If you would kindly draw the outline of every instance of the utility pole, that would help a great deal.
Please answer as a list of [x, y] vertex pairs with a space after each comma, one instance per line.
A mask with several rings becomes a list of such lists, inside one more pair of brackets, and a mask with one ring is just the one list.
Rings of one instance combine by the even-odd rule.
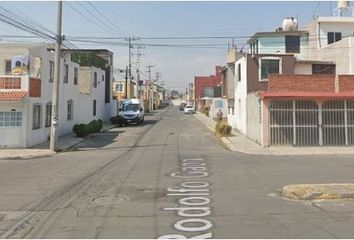
[[155, 73], [156, 77], [156, 81], [157, 83], [160, 77], [161, 77], [161, 73], [159, 72], [157, 72]]
[[143, 47], [142, 45], [138, 45], [137, 48], [137, 50], [136, 54], [132, 53], [132, 56], [136, 56], [137, 58], [137, 63], [136, 61], [137, 65], [136, 70], [137, 88], [137, 95], [138, 99], [140, 99], [141, 93], [141, 88], [142, 84], [140, 82], [140, 60], [141, 56], [143, 56], [140, 51]]
[[137, 89], [138, 99], [140, 99], [141, 90], [140, 75], [139, 68], [136, 69], [137, 75]]
[[148, 65], [147, 68], [148, 68], [149, 78], [150, 87], [149, 88], [149, 107], [151, 110], [152, 112], [153, 110], [153, 88], [152, 90], [153, 86], [153, 83], [151, 79], [151, 68], [155, 66], [153, 65]]
[[55, 151], [57, 150], [57, 142], [58, 138], [57, 133], [59, 122], [59, 92], [60, 64], [61, 47], [62, 39], [61, 31], [62, 25], [62, 1], [58, 1], [57, 16], [57, 30], [55, 48], [55, 59], [54, 74], [54, 78], [52, 92], [52, 111], [50, 143], [50, 150]]
[[125, 99], [129, 98], [128, 97], [128, 66], [126, 66], [125, 75]]
[[133, 48], [132, 41], [136, 41], [141, 39], [139, 38], [130, 37], [125, 39], [127, 42], [128, 40], [129, 56], [129, 74], [128, 72], [129, 81], [132, 81], [131, 66], [132, 49]]

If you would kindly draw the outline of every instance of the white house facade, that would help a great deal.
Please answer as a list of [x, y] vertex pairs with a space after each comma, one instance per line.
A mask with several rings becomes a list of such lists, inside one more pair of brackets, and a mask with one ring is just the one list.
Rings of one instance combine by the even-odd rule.
[[[30, 147], [48, 140], [50, 135], [52, 104], [52, 91], [54, 76], [54, 52], [52, 46], [47, 44], [0, 44], [0, 148], [7, 148]], [[106, 51], [108, 56], [104, 67], [98, 67], [87, 63], [83, 64], [73, 60], [72, 56], [74, 52], [83, 56], [98, 56], [101, 52], [82, 50], [75, 50], [69, 51], [63, 50], [60, 66], [59, 97], [59, 121], [58, 132], [59, 136], [72, 132], [72, 127], [78, 123], [87, 123], [95, 119], [101, 119], [107, 122], [114, 112], [111, 89], [112, 89], [110, 73], [113, 65], [111, 59], [110, 52]], [[27, 70], [19, 73], [14, 71], [14, 60], [18, 56], [24, 56], [29, 58]], [[111, 90], [107, 96], [107, 87]]]

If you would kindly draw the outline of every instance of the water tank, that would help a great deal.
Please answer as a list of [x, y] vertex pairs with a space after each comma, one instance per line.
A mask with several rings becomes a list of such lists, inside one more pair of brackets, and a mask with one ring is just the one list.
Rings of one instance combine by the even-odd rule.
[[349, 5], [349, 1], [343, 0], [338, 0], [337, 4], [337, 8], [340, 9], [345, 9], [350, 7]]
[[282, 23], [282, 30], [285, 31], [297, 31], [298, 29], [298, 24], [297, 20], [293, 17], [288, 17], [284, 19]]

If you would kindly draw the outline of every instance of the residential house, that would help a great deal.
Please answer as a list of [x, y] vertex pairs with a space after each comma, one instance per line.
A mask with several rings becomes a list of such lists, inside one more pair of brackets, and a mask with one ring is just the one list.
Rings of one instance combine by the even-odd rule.
[[[204, 107], [208, 107], [211, 111], [210, 110], [211, 117], [215, 118], [218, 109], [222, 109], [223, 112], [227, 113], [227, 100], [223, 100], [221, 97], [222, 73], [222, 66], [216, 66], [215, 71], [215, 75], [207, 76], [195, 76], [194, 81], [194, 89], [195, 103], [196, 109], [200, 111]], [[223, 115], [226, 116], [226, 114]]]
[[[352, 110], [352, 98], [351, 87], [346, 90], [342, 87], [353, 83], [351, 79], [353, 59], [352, 32], [354, 18], [342, 17], [319, 17], [302, 30], [298, 30], [294, 19], [287, 19], [282, 23], [287, 22], [296, 27], [278, 29], [274, 32], [263, 32], [254, 34], [248, 41], [250, 47], [248, 52], [235, 62], [235, 106], [236, 116], [234, 124], [240, 132], [264, 146], [275, 145], [315, 146], [330, 145], [353, 145], [350, 130], [350, 125]], [[327, 110], [322, 112], [322, 106]], [[332, 119], [330, 123], [328, 119]]]
[[[113, 83], [113, 97], [118, 100], [122, 100], [126, 98], [129, 99], [134, 98], [136, 97], [134, 93], [134, 91], [135, 83], [131, 81], [127, 81], [127, 85], [125, 80], [115, 80]], [[127, 91], [125, 90], [126, 86], [127, 86]], [[127, 93], [127, 97], [126, 95]]]
[[[48, 44], [0, 44], [0, 147], [30, 147], [48, 140], [50, 135], [50, 131], [52, 112], [52, 91], [54, 76], [54, 50], [52, 45]], [[72, 127], [78, 123], [87, 123], [94, 119], [108, 120], [112, 112], [112, 96], [110, 92], [112, 79], [111, 70], [113, 65], [111, 52], [104, 50], [63, 50], [60, 64], [59, 95], [59, 117], [58, 136], [72, 132]], [[93, 58], [102, 64], [89, 64]], [[105, 59], [97, 56], [104, 55]]]

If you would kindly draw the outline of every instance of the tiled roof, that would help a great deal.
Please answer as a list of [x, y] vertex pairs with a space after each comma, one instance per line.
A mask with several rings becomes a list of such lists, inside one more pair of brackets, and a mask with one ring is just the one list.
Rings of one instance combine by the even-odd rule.
[[28, 91], [7, 91], [5, 92], [0, 92], [0, 101], [20, 101], [26, 96], [27, 92]]

